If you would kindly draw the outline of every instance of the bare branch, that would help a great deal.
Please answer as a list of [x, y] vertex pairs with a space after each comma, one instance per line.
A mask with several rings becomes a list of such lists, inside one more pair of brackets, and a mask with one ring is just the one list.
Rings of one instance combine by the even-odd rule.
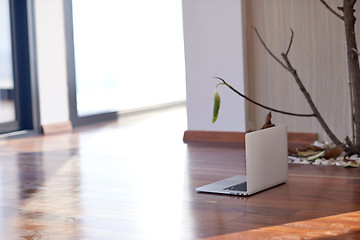
[[292, 45], [294, 34], [293, 29], [291, 29], [291, 37], [288, 48], [285, 55], [288, 56], [288, 54]]
[[289, 113], [270, 108], [263, 105], [255, 102], [247, 97], [243, 95], [234, 89], [223, 80], [224, 79], [218, 78], [222, 81], [231, 89], [238, 94], [251, 102], [262, 107], [272, 111], [290, 115], [297, 116], [301, 115], [312, 116], [316, 117], [322, 127], [327, 134], [333, 142], [337, 145], [341, 144], [340, 140], [338, 139], [330, 129], [322, 117], [320, 113], [312, 100], [311, 96], [307, 91], [298, 75], [296, 71], [291, 64], [288, 58], [288, 53], [291, 47], [293, 39], [293, 30], [287, 52], [281, 54], [286, 65], [275, 56], [269, 49], [261, 37], [256, 28], [252, 26], [256, 33], [259, 39], [264, 47], [272, 57], [288, 71], [292, 74], [296, 82], [300, 88], [312, 110], [314, 114], [297, 114]]
[[339, 14], [329, 6], [325, 0], [320, 0], [321, 4], [322, 2], [324, 6], [332, 13], [337, 17], [342, 20], [344, 21], [344, 16], [342, 16]]
[[271, 56], [283, 67], [287, 70], [290, 71], [286, 65], [272, 53], [263, 40], [255, 27], [252, 26], [252, 27], [255, 31], [258, 38], [264, 47]]
[[[354, 104], [353, 87], [353, 81], [350, 74], [350, 66], [351, 65], [347, 64], [347, 72], [348, 78], [350, 103], [351, 121], [352, 137], [352, 141], [355, 142], [356, 140], [356, 133], [355, 128], [356, 130], [355, 119], [355, 113]], [[354, 48], [351, 49], [358, 55], [359, 58], [360, 54], [355, 48]]]
[[296, 71], [291, 64], [289, 60], [287, 55], [284, 53], [282, 53], [282, 56], [287, 65], [288, 69], [290, 69], [289, 71], [293, 76], [300, 89], [304, 95], [307, 101], [315, 116], [324, 130], [330, 138], [336, 145], [340, 145], [341, 143], [340, 141], [330, 129], [321, 115], [314, 103], [310, 95], [307, 91]]
[[213, 77], [220, 80], [226, 85], [226, 86], [239, 95], [252, 103], [268, 110], [279, 113], [293, 116], [304, 117], [315, 117], [317, 116], [313, 113], [314, 114], [300, 114], [283, 111], [279, 110], [269, 107], [268, 107], [253, 100], [241, 93], [234, 88], [230, 85], [223, 79], [219, 77]]
[[360, 105], [360, 96], [359, 92], [360, 84], [359, 86], [360, 75], [359, 60], [357, 48], [356, 29], [355, 25], [356, 19], [355, 14], [355, 10], [354, 6], [357, 0], [343, 0], [343, 8], [345, 28], [346, 45], [347, 61], [348, 71], [350, 86], [350, 91], [352, 91], [352, 95], [349, 95], [353, 97], [352, 105], [352, 109], [351, 109], [354, 114], [352, 116], [352, 126], [354, 126], [355, 134], [352, 135], [354, 139], [353, 143], [358, 150], [356, 153], [360, 154], [360, 111], [359, 113]]
[[348, 135], [345, 139], [346, 142], [351, 151], [355, 153], [358, 153], [360, 150], [349, 138]]
[[[253, 100], [249, 99], [245, 96], [238, 92], [226, 83], [224, 82], [227, 86], [241, 96], [253, 103], [260, 106], [272, 111], [281, 113], [295, 116], [304, 115], [310, 116], [315, 116], [324, 130], [333, 142], [337, 145], [341, 144], [340, 140], [338, 139], [330, 129], [322, 117], [320, 113], [312, 100], [311, 96], [307, 91], [298, 75], [296, 71], [291, 64], [288, 58], [288, 52], [291, 47], [293, 38], [293, 30], [292, 35], [287, 52], [281, 54], [286, 64], [286, 65], [275, 56], [269, 49], [263, 40], [255, 27], [252, 27], [255, 31], [259, 39], [264, 47], [273, 58], [279, 63], [288, 71], [292, 74], [300, 89], [304, 95], [314, 114], [298, 114], [288, 113], [274, 109], [271, 109], [253, 101]], [[219, 78], [218, 79], [225, 81]]]
[[359, 56], [357, 57], [360, 57], [360, 53], [354, 48], [351, 49]]

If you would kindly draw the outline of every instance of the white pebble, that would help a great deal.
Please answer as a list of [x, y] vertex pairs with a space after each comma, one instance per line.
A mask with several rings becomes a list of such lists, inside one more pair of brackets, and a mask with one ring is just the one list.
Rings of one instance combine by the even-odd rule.
[[294, 159], [293, 163], [297, 163], [297, 164], [301, 162], [300, 159]]
[[322, 161], [320, 159], [316, 159], [313, 164], [316, 165], [320, 165]]
[[342, 161], [338, 161], [334, 164], [337, 166], [343, 166], [344, 164], [344, 162]]
[[330, 158], [332, 159], [329, 159], [330, 165], [335, 165], [336, 160], [334, 158]]
[[330, 165], [330, 161], [328, 160], [326, 160], [321, 163], [324, 165]]

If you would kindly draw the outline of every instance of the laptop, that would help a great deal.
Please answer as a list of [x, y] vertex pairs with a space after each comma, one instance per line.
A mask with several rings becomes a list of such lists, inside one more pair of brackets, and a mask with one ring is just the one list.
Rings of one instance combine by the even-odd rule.
[[220, 181], [196, 188], [197, 192], [224, 194], [247, 196], [281, 184], [287, 181], [288, 175], [288, 156], [287, 133], [286, 126], [277, 126], [248, 133], [245, 136], [246, 171], [246, 176], [242, 175], [234, 176]]

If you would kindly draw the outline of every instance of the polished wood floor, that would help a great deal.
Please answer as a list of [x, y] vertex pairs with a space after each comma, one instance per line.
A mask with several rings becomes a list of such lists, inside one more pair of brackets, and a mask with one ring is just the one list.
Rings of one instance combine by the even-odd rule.
[[79, 128], [72, 133], [0, 140], [0, 239], [86, 239], [90, 240], [139, 239], [313, 239], [360, 239], [360, 169], [347, 169], [329, 166], [290, 165], [289, 179], [287, 183], [247, 198], [195, 193], [195, 187], [244, 172], [244, 148], [240, 145], [218, 144], [183, 144], [182, 138], [186, 125], [185, 109], [181, 107], [156, 113], [125, 117], [119, 121]]

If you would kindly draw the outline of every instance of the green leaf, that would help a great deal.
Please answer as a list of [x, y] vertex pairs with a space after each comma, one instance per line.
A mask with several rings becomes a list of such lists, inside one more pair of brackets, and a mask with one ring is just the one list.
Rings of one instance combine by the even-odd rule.
[[319, 158], [324, 156], [325, 155], [325, 151], [321, 151], [323, 152], [317, 153], [317, 154], [306, 157], [305, 160], [310, 161], [310, 162], [314, 161]]
[[213, 116], [212, 123], [213, 123], [217, 120], [218, 116], [218, 114], [220, 106], [220, 97], [218, 93], [215, 88], [214, 99], [213, 112]]

